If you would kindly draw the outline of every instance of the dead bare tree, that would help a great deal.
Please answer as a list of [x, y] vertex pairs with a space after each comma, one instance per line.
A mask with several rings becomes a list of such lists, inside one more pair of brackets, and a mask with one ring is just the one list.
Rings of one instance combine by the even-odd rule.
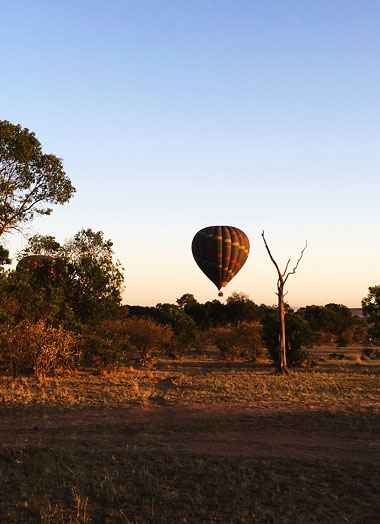
[[277, 271], [278, 275], [277, 285], [278, 305], [279, 331], [279, 346], [278, 351], [279, 351], [277, 367], [277, 371], [284, 374], [288, 372], [286, 357], [286, 344], [285, 321], [285, 313], [284, 298], [288, 292], [284, 293], [284, 288], [289, 276], [295, 273], [306, 249], [307, 245], [307, 240], [305, 246], [302, 250], [300, 255], [292, 271], [288, 271], [291, 258], [289, 258], [284, 271], [282, 273], [273, 257], [266, 241], [263, 230], [262, 236], [267, 252]]

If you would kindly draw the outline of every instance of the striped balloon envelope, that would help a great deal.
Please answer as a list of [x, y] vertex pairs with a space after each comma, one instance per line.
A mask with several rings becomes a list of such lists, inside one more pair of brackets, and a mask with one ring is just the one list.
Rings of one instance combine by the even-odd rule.
[[52, 281], [57, 280], [62, 278], [63, 264], [61, 260], [47, 255], [29, 255], [22, 258], [18, 263], [16, 267], [16, 271], [30, 274], [38, 280], [43, 280], [48, 279]]
[[[250, 247], [249, 240], [246, 234], [241, 230], [235, 227], [227, 226], [209, 226], [198, 231], [194, 237], [192, 243], [192, 250], [193, 256], [197, 264], [203, 272], [215, 285], [219, 290], [227, 285], [231, 280], [240, 270], [248, 258]], [[221, 291], [218, 296], [224, 296]]]

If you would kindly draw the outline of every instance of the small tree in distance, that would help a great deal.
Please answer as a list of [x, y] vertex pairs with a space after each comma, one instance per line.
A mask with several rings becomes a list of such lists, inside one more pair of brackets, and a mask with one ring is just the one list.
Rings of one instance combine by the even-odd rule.
[[267, 252], [277, 271], [278, 276], [277, 285], [278, 307], [279, 333], [278, 362], [277, 360], [277, 371], [282, 374], [290, 372], [288, 370], [286, 356], [286, 344], [285, 321], [285, 311], [284, 298], [286, 294], [284, 290], [285, 285], [290, 275], [295, 274], [307, 246], [307, 240], [305, 246], [301, 252], [300, 256], [292, 271], [287, 271], [291, 260], [289, 257], [285, 269], [282, 273], [277, 263], [274, 259], [269, 248], [264, 235], [264, 230], [262, 236]]

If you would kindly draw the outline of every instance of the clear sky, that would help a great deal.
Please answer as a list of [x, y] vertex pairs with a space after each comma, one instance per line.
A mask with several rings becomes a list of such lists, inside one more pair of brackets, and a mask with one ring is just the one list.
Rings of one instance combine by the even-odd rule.
[[[216, 298], [216, 289], [193, 262], [190, 246], [194, 234], [204, 226], [224, 224], [238, 227], [248, 233], [252, 250], [246, 265], [225, 290], [246, 292], [257, 303], [275, 304], [276, 273], [260, 237], [263, 228], [275, 259], [283, 266], [290, 255], [296, 260], [307, 238], [309, 244], [297, 273], [289, 280], [287, 301], [295, 306], [336, 302], [357, 308], [370, 285], [380, 284], [379, 204], [380, 184], [380, 3], [376, 0], [21, 0], [0, 0], [1, 44], [0, 118], [30, 128], [42, 143], [44, 151], [63, 158], [65, 169], [78, 191], [70, 203], [56, 209], [52, 215], [34, 221], [29, 233], [52, 234], [62, 242], [84, 227], [102, 231], [113, 240], [115, 252], [125, 268], [125, 303], [147, 305], [172, 301], [189, 291], [201, 302]], [[24, 245], [25, 239], [14, 236], [6, 240], [13, 253]]]

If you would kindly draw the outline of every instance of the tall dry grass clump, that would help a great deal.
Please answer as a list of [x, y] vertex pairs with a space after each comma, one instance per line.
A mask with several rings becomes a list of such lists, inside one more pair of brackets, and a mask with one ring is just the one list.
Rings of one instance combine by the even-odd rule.
[[57, 328], [46, 325], [44, 321], [32, 322], [25, 320], [14, 326], [0, 333], [0, 363], [6, 372], [11, 372], [14, 377], [20, 373], [33, 372], [37, 379], [41, 380], [47, 376], [56, 374], [58, 370], [75, 368], [80, 358], [79, 337], [73, 333], [65, 330], [61, 327]]

